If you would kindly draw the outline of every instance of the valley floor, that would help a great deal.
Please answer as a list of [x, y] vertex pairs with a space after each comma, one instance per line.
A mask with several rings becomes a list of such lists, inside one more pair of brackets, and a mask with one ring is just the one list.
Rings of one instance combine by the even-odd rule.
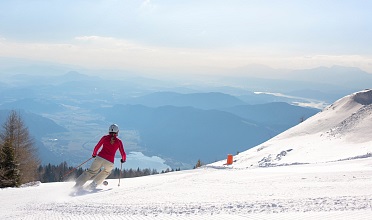
[[172, 219], [342, 219], [371, 219], [372, 213], [372, 162], [371, 158], [360, 159], [340, 162], [278, 167], [243, 169], [233, 169], [223, 166], [209, 166], [193, 170], [183, 171], [129, 179], [122, 179], [119, 187], [117, 179], [109, 180], [109, 186], [101, 186], [102, 190], [95, 193], [73, 194], [71, 188], [74, 183], [49, 183], [31, 187], [0, 189], [1, 204], [0, 209], [0, 219]]

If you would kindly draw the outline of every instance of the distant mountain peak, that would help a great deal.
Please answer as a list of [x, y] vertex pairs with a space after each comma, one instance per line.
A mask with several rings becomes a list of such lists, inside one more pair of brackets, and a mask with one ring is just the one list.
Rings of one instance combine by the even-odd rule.
[[83, 74], [77, 71], [68, 71], [68, 72], [60, 76], [59, 75], [60, 80], [65, 81], [80, 81], [95, 80], [99, 80], [99, 78], [98, 77], [89, 75]]
[[84, 75], [76, 71], [70, 71], [66, 73], [65, 76], [74, 76], [79, 75], [81, 76]]
[[72, 79], [76, 77], [87, 77], [87, 76], [76, 71], [71, 71], [67, 72], [67, 73], [63, 75], [63, 77]]

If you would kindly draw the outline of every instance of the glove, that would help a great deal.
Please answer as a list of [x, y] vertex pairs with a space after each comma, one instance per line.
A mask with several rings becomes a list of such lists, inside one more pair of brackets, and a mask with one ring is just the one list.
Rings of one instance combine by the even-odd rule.
[[121, 158], [121, 163], [125, 163], [126, 161], [122, 159]]
[[92, 155], [92, 158], [95, 158], [96, 156], [97, 155]]

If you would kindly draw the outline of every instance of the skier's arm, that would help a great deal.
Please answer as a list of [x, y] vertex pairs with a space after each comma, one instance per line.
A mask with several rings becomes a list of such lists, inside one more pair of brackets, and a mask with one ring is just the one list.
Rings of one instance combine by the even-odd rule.
[[125, 163], [126, 159], [126, 153], [125, 153], [123, 144], [120, 140], [119, 150], [122, 157], [122, 161], [124, 161]]
[[92, 157], [96, 157], [97, 155], [98, 150], [100, 149], [103, 144], [104, 140], [104, 138], [103, 136], [94, 148], [92, 155]]

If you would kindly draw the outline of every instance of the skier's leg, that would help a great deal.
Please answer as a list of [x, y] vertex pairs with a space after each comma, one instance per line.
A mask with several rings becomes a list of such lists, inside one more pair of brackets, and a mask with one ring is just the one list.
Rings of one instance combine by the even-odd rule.
[[85, 171], [77, 178], [75, 187], [79, 187], [84, 185], [88, 180], [99, 172], [102, 166], [103, 159], [97, 156], [91, 165], [91, 167], [87, 170]]
[[93, 180], [97, 185], [99, 185], [109, 176], [111, 172], [114, 167], [114, 163], [112, 163], [109, 161], [102, 159], [105, 161], [102, 164], [104, 168], [103, 169]]

